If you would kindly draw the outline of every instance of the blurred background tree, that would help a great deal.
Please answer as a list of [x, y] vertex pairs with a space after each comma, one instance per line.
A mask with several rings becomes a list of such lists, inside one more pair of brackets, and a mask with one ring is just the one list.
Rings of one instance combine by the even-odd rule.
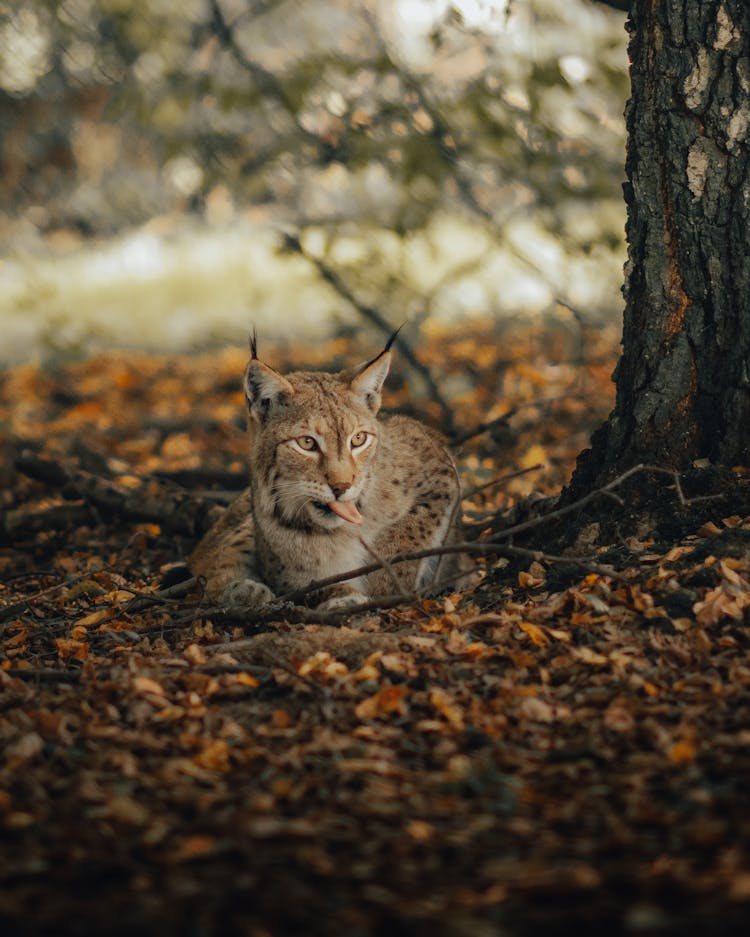
[[368, 317], [377, 324], [548, 314], [596, 323], [618, 318], [624, 253], [622, 195], [624, 128], [621, 115], [627, 92], [624, 13], [582, 0], [83, 0], [17, 0], [0, 4], [0, 299], [5, 361], [35, 353], [117, 344], [184, 349], [213, 340], [244, 341], [250, 321], [267, 334], [316, 335]]

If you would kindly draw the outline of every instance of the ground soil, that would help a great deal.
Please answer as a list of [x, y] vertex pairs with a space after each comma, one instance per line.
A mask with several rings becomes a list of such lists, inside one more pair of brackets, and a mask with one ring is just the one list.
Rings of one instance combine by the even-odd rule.
[[[69, 364], [24, 366], [3, 374], [0, 392], [2, 444], [0, 527], [0, 932], [5, 934], [368, 935], [699, 934], [747, 933], [750, 910], [750, 471], [698, 465], [687, 474], [641, 470], [575, 510], [560, 515], [556, 499], [588, 437], [610, 408], [614, 336], [519, 330], [510, 335], [477, 327], [460, 337], [435, 332], [417, 349], [453, 413], [455, 439], [495, 420], [456, 449], [466, 490], [476, 489], [465, 502], [467, 537], [487, 540], [513, 525], [531, 523], [476, 562], [482, 579], [471, 588], [338, 622], [229, 621], [201, 606], [199, 588], [171, 600], [154, 596], [168, 564], [185, 558], [203, 527], [244, 483], [240, 349], [177, 359], [112, 354]], [[274, 366], [343, 365], [364, 357], [357, 337], [319, 347], [260, 349]], [[395, 369], [387, 402], [445, 427], [446, 414], [418, 374]], [[508, 555], [507, 545], [537, 553]]]

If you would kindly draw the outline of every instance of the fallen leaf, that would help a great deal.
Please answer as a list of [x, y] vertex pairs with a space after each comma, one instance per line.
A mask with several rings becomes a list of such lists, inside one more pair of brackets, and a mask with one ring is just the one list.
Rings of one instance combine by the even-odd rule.
[[224, 773], [231, 768], [230, 751], [229, 745], [224, 740], [219, 739], [211, 741], [200, 753], [194, 756], [193, 762], [203, 769]]
[[546, 647], [549, 643], [549, 639], [541, 627], [535, 624], [527, 621], [519, 622], [519, 626], [537, 647]]
[[[86, 628], [102, 622], [106, 619], [112, 617], [116, 610], [109, 608], [101, 608], [77, 620], [76, 625], [82, 627]], [[131, 594], [128, 598], [132, 598]]]
[[696, 749], [693, 740], [687, 738], [677, 742], [668, 750], [667, 755], [669, 761], [674, 764], [682, 764], [694, 762], [696, 755]]
[[60, 660], [67, 660], [72, 659], [84, 661], [88, 656], [89, 652], [89, 644], [80, 640], [59, 638], [54, 641]]
[[167, 696], [164, 688], [157, 682], [151, 678], [146, 676], [134, 676], [132, 683], [133, 687], [139, 694], [147, 693], [159, 696]]
[[355, 708], [355, 712], [358, 719], [363, 720], [372, 719], [393, 714], [405, 715], [407, 708], [406, 698], [409, 692], [407, 686], [402, 685], [387, 685], [373, 695], [360, 702]]
[[429, 690], [429, 699], [434, 708], [442, 715], [453, 729], [457, 731], [463, 731], [465, 726], [464, 714], [462, 710], [455, 702], [451, 695], [440, 688], [434, 687]]

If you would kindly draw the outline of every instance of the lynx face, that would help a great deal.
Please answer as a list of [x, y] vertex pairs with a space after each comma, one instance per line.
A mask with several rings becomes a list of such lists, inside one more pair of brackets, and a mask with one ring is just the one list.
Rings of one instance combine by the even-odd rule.
[[[370, 476], [370, 470], [377, 447], [377, 424], [372, 413], [343, 384], [338, 387], [326, 375], [317, 381], [308, 376], [302, 381], [295, 381], [293, 375], [288, 379], [295, 392], [293, 400], [277, 407], [273, 420], [259, 426], [254, 444], [253, 478], [265, 503], [279, 521], [293, 527], [315, 526], [330, 529], [361, 521], [358, 503]], [[326, 412], [320, 412], [321, 389], [308, 385], [329, 383], [325, 390]]]
[[286, 527], [304, 530], [316, 529], [329, 531], [361, 523], [360, 503], [371, 477], [378, 444], [379, 425], [376, 416], [380, 401], [380, 390], [389, 365], [388, 355], [360, 369], [336, 375], [304, 372], [282, 376], [255, 359], [247, 366], [245, 385], [250, 415], [251, 473], [262, 509]]

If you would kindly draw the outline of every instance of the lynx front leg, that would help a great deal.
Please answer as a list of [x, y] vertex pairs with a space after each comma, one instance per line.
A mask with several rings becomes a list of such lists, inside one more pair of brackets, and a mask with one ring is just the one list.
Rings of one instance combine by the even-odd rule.
[[255, 564], [255, 539], [251, 509], [250, 495], [247, 491], [237, 499], [201, 541], [190, 558], [189, 565], [193, 575], [202, 577], [206, 580], [205, 595], [210, 601], [225, 605], [239, 605], [251, 608], [257, 608], [273, 600], [274, 594], [270, 588], [260, 580]]

